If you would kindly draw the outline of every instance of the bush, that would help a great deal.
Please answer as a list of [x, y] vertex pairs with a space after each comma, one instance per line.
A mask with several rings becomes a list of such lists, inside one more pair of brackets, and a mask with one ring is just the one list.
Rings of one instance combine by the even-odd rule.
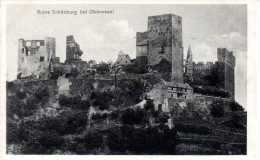
[[57, 132], [59, 135], [74, 134], [79, 133], [85, 129], [88, 120], [87, 115], [87, 113], [85, 112], [67, 112], [69, 113], [64, 113], [58, 116], [59, 117], [49, 118], [44, 118], [36, 122], [32, 121], [27, 122], [24, 126], [26, 128], [34, 128], [34, 130], [39, 130], [44, 132], [49, 130], [53, 130]]
[[44, 132], [40, 132], [36, 130], [32, 130], [28, 136], [28, 141], [26, 141], [23, 149], [23, 153], [26, 154], [51, 154], [54, 150], [58, 149], [63, 145], [64, 141], [64, 140], [60, 135], [59, 137], [58, 133], [52, 130], [48, 130]]
[[49, 91], [48, 87], [44, 86], [42, 86], [39, 88], [38, 89], [35, 93], [35, 97], [39, 99], [40, 100], [44, 98], [44, 97], [48, 97], [49, 95]]
[[6, 129], [7, 133], [7, 144], [15, 143], [19, 143], [21, 142], [19, 138], [20, 132], [19, 134], [19, 129], [17, 124], [9, 122], [8, 120], [7, 123], [7, 131]]
[[230, 96], [229, 92], [226, 91], [222, 89], [218, 88], [217, 88], [214, 86], [199, 86], [193, 85], [195, 86], [192, 86], [194, 90], [195, 93], [199, 93], [205, 95], [216, 96], [218, 97], [229, 98]]
[[126, 139], [123, 135], [122, 136], [121, 129], [119, 128], [111, 128], [113, 129], [109, 130], [108, 135], [108, 145], [109, 149], [115, 152], [125, 152], [127, 149], [128, 145]]
[[167, 121], [168, 123], [169, 116], [165, 114], [160, 114], [158, 120], [159, 118], [159, 122], [162, 124], [166, 123]]
[[138, 109], [136, 110], [128, 108], [129, 109], [127, 109], [122, 113], [121, 120], [124, 124], [128, 124], [130, 125], [137, 124], [141, 124], [145, 122], [145, 111], [141, 109]]
[[172, 130], [169, 130], [168, 127], [163, 127], [161, 128], [157, 127], [151, 128], [153, 127], [145, 128], [135, 128], [132, 126], [127, 125], [119, 128], [113, 129], [110, 133], [109, 131], [108, 141], [109, 147], [112, 151], [124, 153], [127, 151], [134, 152], [130, 154], [168, 154], [174, 154], [176, 141], [176, 131]]
[[147, 100], [147, 102], [144, 106], [144, 107], [146, 111], [151, 110], [151, 111], [154, 110], [154, 105], [153, 100]]
[[84, 145], [87, 150], [90, 150], [97, 149], [101, 147], [103, 143], [103, 137], [101, 133], [97, 132], [95, 133], [91, 133], [87, 134], [84, 138]]
[[126, 94], [123, 96], [125, 96], [133, 101], [135, 104], [141, 101], [142, 100], [141, 96], [142, 96], [145, 90], [144, 82], [140, 79], [136, 80], [126, 81], [123, 81], [119, 83], [119, 87], [123, 90], [123, 94]]
[[131, 65], [127, 65], [123, 67], [123, 70], [128, 73], [143, 74], [148, 72], [147, 68], [144, 66], [140, 66], [136, 64], [129, 64]]
[[239, 114], [234, 113], [232, 116], [230, 121], [224, 124], [227, 126], [231, 128], [240, 129], [242, 129], [246, 130], [246, 122], [244, 125], [243, 122], [242, 117], [239, 116]]
[[110, 71], [110, 67], [109, 64], [105, 63], [106, 62], [102, 62], [100, 63], [96, 66], [96, 70], [98, 74], [104, 74], [109, 72]]
[[119, 111], [113, 111], [111, 114], [111, 118], [112, 120], [116, 120], [119, 116]]
[[210, 111], [212, 116], [215, 117], [220, 117], [224, 116], [224, 105], [222, 101], [215, 101], [211, 104], [211, 108]]
[[110, 105], [114, 96], [111, 92], [93, 92], [90, 97], [90, 98], [93, 102], [93, 106], [98, 106], [100, 110], [104, 110], [109, 108], [109, 103]]
[[101, 120], [102, 118], [102, 120], [107, 118], [108, 117], [106, 113], [102, 114], [101, 113], [97, 113], [95, 114], [94, 114], [92, 118], [94, 119], [92, 120]]
[[23, 91], [20, 90], [16, 92], [16, 96], [20, 99], [24, 99], [26, 97], [26, 93]]
[[75, 105], [80, 105], [81, 99], [81, 97], [79, 96], [68, 97], [63, 95], [60, 95], [59, 99], [59, 103], [62, 105], [68, 106]]
[[230, 105], [232, 111], [244, 111], [244, 108], [238, 103], [234, 101], [232, 101]]
[[79, 96], [68, 97], [64, 95], [60, 95], [59, 98], [59, 104], [63, 106], [70, 107], [75, 109], [88, 110], [90, 106], [90, 102], [87, 100], [81, 100], [81, 97]]
[[176, 123], [175, 126], [176, 124], [176, 129], [181, 132], [188, 133], [206, 134], [211, 134], [211, 129], [207, 127], [203, 126], [198, 126], [200, 125], [193, 123], [195, 124], [188, 124]]

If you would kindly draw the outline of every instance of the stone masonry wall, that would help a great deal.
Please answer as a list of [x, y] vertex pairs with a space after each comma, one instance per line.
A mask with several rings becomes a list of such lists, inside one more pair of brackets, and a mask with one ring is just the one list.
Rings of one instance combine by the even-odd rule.
[[48, 37], [44, 39], [46, 40], [29, 40], [19, 39], [18, 54], [18, 74], [20, 78], [32, 76], [43, 79], [47, 79], [48, 77], [48, 72], [50, 60], [53, 57], [55, 57], [55, 39], [50, 37]]

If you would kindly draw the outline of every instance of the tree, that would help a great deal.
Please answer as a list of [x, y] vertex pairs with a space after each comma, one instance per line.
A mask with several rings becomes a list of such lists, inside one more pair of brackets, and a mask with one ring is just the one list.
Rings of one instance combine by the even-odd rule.
[[108, 73], [110, 71], [110, 67], [109, 64], [105, 63], [106, 62], [103, 62], [99, 63], [96, 67], [97, 73], [102, 74]]
[[130, 64], [123, 67], [123, 69], [125, 72], [139, 74], [143, 74], [148, 72], [147, 67], [142, 65], [138, 65], [134, 63], [135, 64]]

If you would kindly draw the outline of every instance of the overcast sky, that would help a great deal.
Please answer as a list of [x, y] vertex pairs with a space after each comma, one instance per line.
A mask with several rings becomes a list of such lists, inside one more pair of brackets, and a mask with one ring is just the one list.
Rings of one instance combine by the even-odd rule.
[[[148, 16], [169, 13], [177, 14], [182, 17], [183, 23], [183, 34], [184, 56], [186, 56], [188, 45], [190, 45], [193, 53], [193, 57], [195, 61], [216, 61], [217, 47], [225, 47], [234, 51], [236, 59], [235, 82], [236, 98], [241, 104], [246, 105], [246, 56], [247, 46], [246, 47], [247, 24], [246, 5], [9, 5], [7, 8], [7, 56], [8, 80], [13, 80], [16, 76], [17, 68], [18, 38], [31, 39], [44, 39], [45, 36], [56, 37], [56, 55], [61, 57], [61, 61], [65, 59], [65, 43], [66, 35], [73, 34], [84, 53], [81, 59], [86, 60], [94, 59], [97, 61], [102, 61], [115, 60], [120, 50], [130, 55], [131, 58], [135, 58], [135, 36], [136, 32], [146, 31]], [[113, 10], [112, 14], [59, 15], [47, 14], [43, 15], [37, 14], [37, 10], [53, 10], [88, 10], [92, 9], [105, 10]]]

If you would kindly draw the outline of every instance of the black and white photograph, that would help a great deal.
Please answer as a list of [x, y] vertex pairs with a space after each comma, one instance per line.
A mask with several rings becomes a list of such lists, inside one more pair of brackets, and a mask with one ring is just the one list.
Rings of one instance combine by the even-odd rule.
[[5, 149], [7, 155], [248, 155], [248, 112], [249, 108], [248, 97], [248, 54], [248, 4], [111, 4], [42, 4], [6, 4], [5, 9], [5, 15], [6, 87], [6, 142]]

